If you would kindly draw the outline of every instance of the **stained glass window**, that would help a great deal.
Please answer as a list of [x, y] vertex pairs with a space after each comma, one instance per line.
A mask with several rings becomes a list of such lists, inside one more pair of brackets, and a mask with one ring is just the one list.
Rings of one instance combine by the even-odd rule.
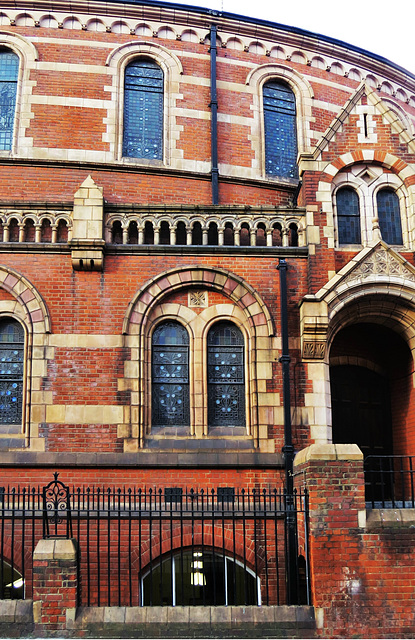
[[266, 175], [287, 178], [298, 178], [297, 153], [296, 110], [295, 96], [292, 91], [285, 83], [278, 81], [273, 81], [265, 83], [263, 91], [265, 146]]
[[139, 58], [130, 63], [125, 69], [124, 115], [123, 156], [144, 159], [153, 159], [162, 160], [163, 156], [163, 71], [156, 63], [151, 60]]
[[244, 370], [244, 341], [242, 333], [234, 324], [227, 322], [220, 322], [213, 326], [208, 335], [208, 420], [209, 426], [245, 426], [245, 393]]
[[23, 378], [24, 350], [24, 331], [20, 323], [12, 319], [8, 318], [0, 321], [0, 424], [21, 424], [22, 414]]
[[394, 245], [402, 245], [403, 243], [399, 199], [396, 193], [390, 188], [380, 190], [377, 194], [377, 209], [380, 229], [383, 240], [389, 244]]
[[19, 59], [17, 55], [11, 51], [7, 50], [0, 50], [0, 150], [11, 150], [12, 146], [16, 100]]
[[152, 426], [188, 426], [190, 422], [189, 401], [189, 335], [183, 326], [177, 322], [169, 321], [161, 323], [155, 330], [152, 339]]
[[339, 244], [361, 244], [361, 224], [360, 217], [359, 198], [357, 193], [352, 187], [345, 187], [338, 190], [336, 196], [337, 215], [338, 227], [338, 238]]

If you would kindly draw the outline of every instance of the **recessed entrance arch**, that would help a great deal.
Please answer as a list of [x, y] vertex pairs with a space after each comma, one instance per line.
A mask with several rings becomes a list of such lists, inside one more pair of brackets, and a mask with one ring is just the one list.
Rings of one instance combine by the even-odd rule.
[[345, 327], [336, 334], [330, 350], [330, 375], [332, 406], [332, 430], [333, 443], [356, 443], [365, 455], [408, 455], [414, 452], [410, 450], [411, 434], [414, 429], [414, 420], [410, 409], [415, 398], [413, 392], [413, 362], [411, 352], [406, 342], [397, 332], [386, 326], [371, 322], [359, 322]]

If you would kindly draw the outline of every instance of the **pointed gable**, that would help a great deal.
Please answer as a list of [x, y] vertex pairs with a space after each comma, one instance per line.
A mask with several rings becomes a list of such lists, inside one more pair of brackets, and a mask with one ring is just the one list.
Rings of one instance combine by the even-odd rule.
[[336, 116], [321, 138], [312, 155], [314, 160], [321, 159], [329, 159], [343, 154], [347, 151], [354, 152], [360, 149], [387, 149], [391, 152], [415, 154], [415, 137], [410, 127], [410, 123], [403, 118], [399, 108], [391, 99], [383, 100], [375, 89], [362, 82], [356, 91]]
[[395, 284], [401, 287], [409, 286], [411, 290], [415, 288], [415, 268], [396, 251], [387, 245], [384, 241], [380, 240], [374, 246], [363, 249], [346, 265], [323, 287], [313, 296], [317, 300], [324, 301], [329, 305], [337, 298], [352, 287], [371, 284], [378, 284], [382, 283]]

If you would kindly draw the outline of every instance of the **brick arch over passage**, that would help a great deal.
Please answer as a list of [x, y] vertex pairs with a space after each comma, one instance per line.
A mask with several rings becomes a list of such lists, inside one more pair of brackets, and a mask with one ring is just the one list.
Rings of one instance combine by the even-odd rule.
[[270, 313], [259, 294], [243, 279], [227, 270], [204, 267], [191, 267], [180, 269], [175, 269], [163, 273], [146, 283], [137, 293], [129, 305], [123, 324], [123, 334], [130, 335], [137, 335], [145, 331], [149, 317], [155, 306], [159, 304], [166, 295], [183, 288], [194, 287], [201, 287], [214, 290], [223, 294], [238, 306], [244, 313], [252, 330], [256, 333], [256, 328], [261, 326], [266, 329], [266, 335], [270, 337], [275, 335], [274, 328]]

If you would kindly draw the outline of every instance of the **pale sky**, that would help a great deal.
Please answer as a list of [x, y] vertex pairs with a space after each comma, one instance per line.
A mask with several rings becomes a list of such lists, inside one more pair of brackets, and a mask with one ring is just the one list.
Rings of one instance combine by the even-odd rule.
[[286, 0], [278, 2], [274, 0], [201, 0], [183, 2], [174, 0], [178, 3], [225, 11], [251, 17], [262, 18], [285, 25], [297, 27], [344, 41], [386, 58], [415, 74], [415, 0], [399, 0], [394, 2], [383, 0], [347, 0], [342, 2], [331, 0]]

